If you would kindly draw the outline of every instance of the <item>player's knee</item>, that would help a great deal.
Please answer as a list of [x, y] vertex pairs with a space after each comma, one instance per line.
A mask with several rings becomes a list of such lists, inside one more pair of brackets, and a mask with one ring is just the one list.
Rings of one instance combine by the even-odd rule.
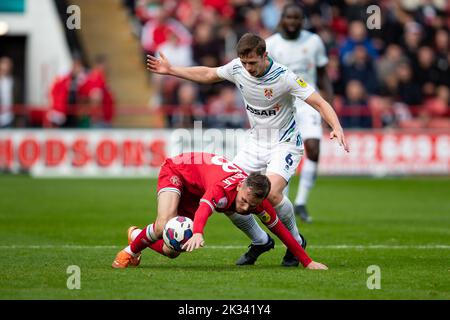
[[314, 162], [318, 162], [319, 158], [319, 151], [317, 150], [313, 150], [312, 152], [308, 152], [307, 154], [307, 158], [312, 161]]
[[163, 247], [163, 252], [165, 256], [171, 259], [173, 259], [177, 258], [180, 254], [180, 252], [178, 252], [170, 248], [165, 245]]
[[277, 205], [282, 201], [283, 197], [283, 193], [279, 191], [271, 191], [268, 196], [267, 199], [272, 205], [272, 206], [276, 206]]
[[155, 234], [158, 239], [162, 238], [164, 227], [167, 221], [162, 219], [157, 219], [154, 225], [154, 232]]
[[318, 162], [320, 153], [320, 141], [315, 139], [311, 139], [313, 140], [309, 140], [305, 141], [305, 147], [307, 158], [312, 161], [317, 162]]

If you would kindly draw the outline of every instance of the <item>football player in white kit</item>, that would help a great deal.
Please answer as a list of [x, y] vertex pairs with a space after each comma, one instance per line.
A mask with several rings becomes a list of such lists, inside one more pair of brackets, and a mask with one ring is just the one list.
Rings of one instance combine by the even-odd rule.
[[[303, 143], [299, 133], [295, 115], [294, 100], [299, 98], [316, 108], [332, 129], [330, 139], [336, 138], [348, 153], [348, 148], [341, 125], [334, 110], [313, 88], [286, 67], [272, 60], [267, 54], [265, 40], [256, 35], [248, 33], [241, 37], [237, 45], [237, 58], [225, 65], [217, 68], [199, 66], [191, 67], [173, 67], [161, 52], [159, 58], [147, 55], [147, 69], [154, 73], [170, 75], [200, 83], [212, 83], [228, 80], [235, 84], [243, 96], [251, 127], [246, 144], [238, 153], [233, 162], [249, 173], [265, 171], [271, 183], [271, 189], [268, 198], [283, 223], [304, 248], [305, 243], [297, 228], [293, 205], [283, 192], [290, 178], [294, 174], [303, 152]], [[260, 254], [274, 247], [274, 241], [257, 223], [253, 216], [236, 214], [227, 216], [252, 240], [251, 248], [237, 261], [237, 265], [253, 264]], [[281, 264], [287, 266], [298, 266], [299, 262], [288, 250]], [[318, 264], [317, 269], [323, 269]]]
[[[303, 19], [303, 10], [296, 4], [292, 3], [284, 6], [281, 16], [279, 27], [279, 32], [266, 39], [267, 50], [270, 57], [276, 61], [287, 66], [291, 71], [300, 76], [308, 83], [313, 86], [319, 85], [327, 101], [331, 102], [333, 98], [333, 92], [332, 85], [328, 77], [325, 66], [328, 62], [323, 42], [318, 35], [302, 29]], [[315, 183], [320, 153], [320, 142], [322, 135], [322, 122], [319, 112], [298, 98], [296, 102], [297, 117], [300, 133], [304, 143], [306, 154], [302, 168], [297, 195], [294, 202], [295, 213], [304, 221], [310, 223], [312, 219], [306, 208], [308, 196]]]

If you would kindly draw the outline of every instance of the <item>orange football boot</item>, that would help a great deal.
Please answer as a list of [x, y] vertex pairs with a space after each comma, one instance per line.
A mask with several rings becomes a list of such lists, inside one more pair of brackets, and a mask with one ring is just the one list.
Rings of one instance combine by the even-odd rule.
[[[123, 249], [117, 254], [115, 259], [112, 264], [112, 267], [115, 268], [121, 269], [122, 268], [126, 268], [131, 265], [132, 266], [138, 266], [140, 262], [141, 257], [141, 253], [137, 254], [136, 256], [132, 256], [131, 254], [127, 252]], [[127, 232], [128, 236], [128, 244], [130, 245], [132, 241], [131, 236], [132, 232], [138, 227], [133, 226], [129, 228]]]
[[121, 250], [117, 255], [114, 261], [113, 262], [112, 267], [115, 268], [119, 269], [126, 268], [131, 264], [131, 261], [134, 257], [130, 254], [124, 250]]
[[[141, 253], [138, 253], [136, 256], [132, 257], [131, 262], [130, 260], [130, 265], [133, 266], [137, 266], [140, 264], [141, 258]], [[131, 235], [134, 230], [138, 229], [138, 227], [134, 226], [130, 226], [132, 227], [129, 227], [127, 232], [128, 236], [128, 244], [131, 245], [132, 241]]]

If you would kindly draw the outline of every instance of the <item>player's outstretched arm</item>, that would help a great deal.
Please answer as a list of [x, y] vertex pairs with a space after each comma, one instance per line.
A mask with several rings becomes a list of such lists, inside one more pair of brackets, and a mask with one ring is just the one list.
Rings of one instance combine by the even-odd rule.
[[307, 269], [318, 270], [328, 270], [327, 266], [321, 263], [313, 261], [304, 250], [289, 231], [279, 219], [275, 211], [275, 210], [267, 199], [262, 202], [262, 213], [257, 214], [263, 223], [269, 228], [271, 232], [275, 234], [286, 246], [299, 260], [302, 265]]
[[170, 75], [184, 79], [200, 83], [206, 84], [218, 82], [224, 80], [217, 75], [217, 68], [211, 68], [202, 66], [188, 67], [180, 67], [172, 66], [168, 60], [161, 51], [160, 53], [160, 57], [158, 58], [151, 55], [147, 55], [147, 69], [151, 72], [163, 75]]
[[288, 230], [282, 223], [279, 219], [278, 222], [270, 229], [288, 248], [299, 260], [306, 269], [317, 270], [327, 270], [328, 268], [327, 266], [321, 263], [312, 260], [298, 243], [292, 235]]
[[318, 110], [321, 115], [324, 119], [330, 126], [332, 130], [330, 134], [330, 139], [336, 138], [339, 144], [343, 147], [345, 151], [349, 152], [349, 147], [346, 141], [343, 130], [336, 113], [329, 103], [325, 101], [321, 95], [316, 92], [314, 92], [304, 101], [312, 106], [317, 110]]
[[325, 265], [319, 262], [311, 261], [306, 267], [306, 269], [315, 270], [328, 270], [328, 267]]

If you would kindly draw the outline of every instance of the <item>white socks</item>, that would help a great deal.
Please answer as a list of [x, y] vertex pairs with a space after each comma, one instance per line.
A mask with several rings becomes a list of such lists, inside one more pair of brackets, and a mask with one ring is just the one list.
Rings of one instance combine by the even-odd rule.
[[294, 237], [301, 246], [302, 240], [299, 233], [296, 223], [296, 218], [295, 218], [293, 205], [289, 199], [285, 195], [282, 201], [275, 207], [274, 207], [277, 214], [279, 218], [286, 227]]
[[153, 242], [157, 241], [158, 239], [158, 238], [155, 233], [154, 228], [154, 223], [153, 223], [149, 225], [148, 224], [146, 231], [146, 235], [148, 239], [149, 240]]
[[236, 226], [241, 230], [252, 240], [252, 244], [257, 245], [263, 245], [267, 243], [269, 239], [267, 234], [259, 225], [255, 219], [252, 214], [247, 215], [243, 215], [236, 213], [228, 216], [235, 226]]
[[315, 183], [317, 175], [318, 162], [312, 161], [305, 157], [305, 161], [302, 168], [301, 173], [299, 185], [295, 201], [295, 205], [305, 205], [307, 201], [310, 191], [313, 187]]
[[131, 233], [131, 240], [134, 241], [135, 239], [139, 234], [142, 230], [137, 228]]
[[[266, 244], [268, 240], [268, 236], [266, 232], [262, 229], [256, 221], [253, 215], [241, 215], [237, 213], [228, 216], [233, 223], [235, 225], [241, 230], [252, 240], [252, 244], [257, 245], [261, 245]], [[292, 234], [299, 244], [302, 244], [302, 240], [299, 233], [296, 223], [296, 219], [294, 213], [294, 209], [292, 204], [289, 199], [285, 196], [281, 202], [275, 208], [278, 216], [281, 221]]]
[[132, 255], [134, 257], [138, 254], [133, 252], [132, 251], [130, 245], [128, 245], [124, 250], [128, 253]]

